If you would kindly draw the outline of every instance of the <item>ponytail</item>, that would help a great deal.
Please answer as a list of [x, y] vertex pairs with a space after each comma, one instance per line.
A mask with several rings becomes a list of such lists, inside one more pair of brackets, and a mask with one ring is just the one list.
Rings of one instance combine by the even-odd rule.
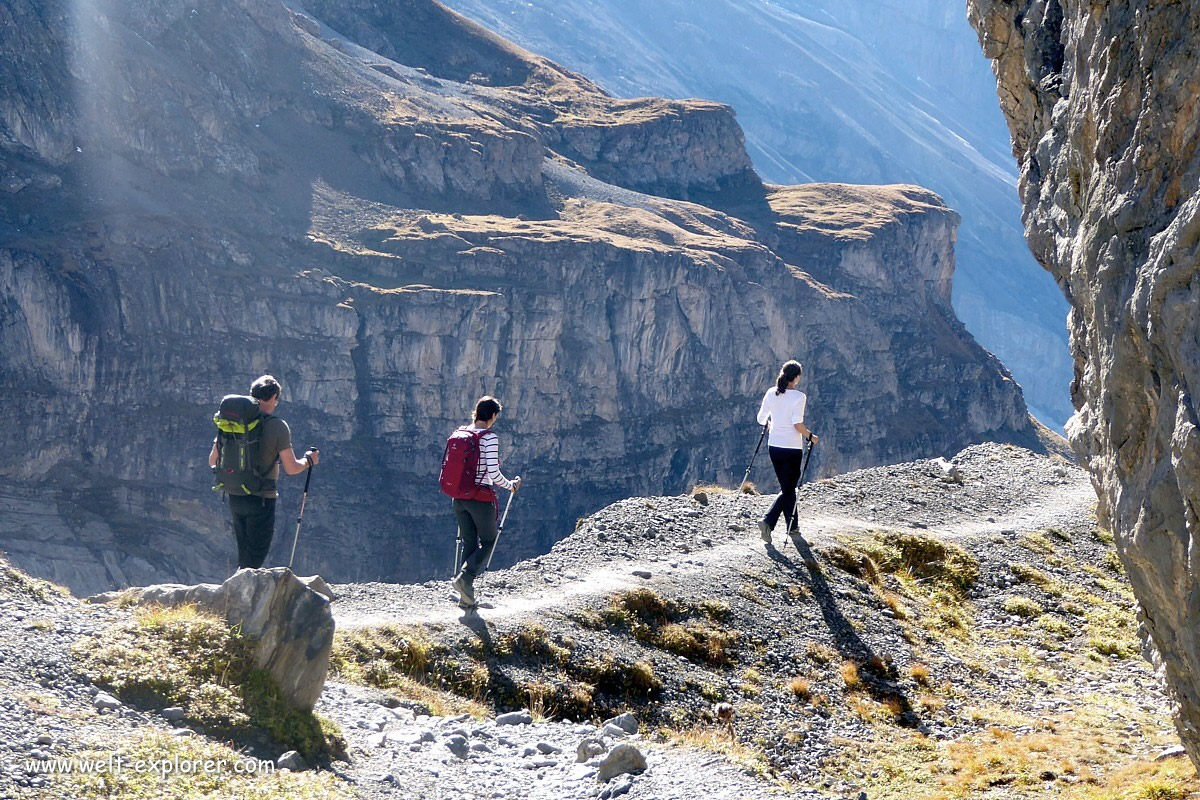
[[782, 395], [787, 389], [788, 384], [798, 376], [803, 374], [803, 369], [801, 364], [795, 360], [789, 360], [782, 365], [781, 369], [776, 382], [776, 395]]

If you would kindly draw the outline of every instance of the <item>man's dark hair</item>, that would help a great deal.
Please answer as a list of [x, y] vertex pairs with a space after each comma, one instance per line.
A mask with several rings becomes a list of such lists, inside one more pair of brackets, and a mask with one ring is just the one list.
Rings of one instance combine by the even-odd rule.
[[268, 375], [263, 375], [254, 381], [251, 387], [250, 392], [251, 396], [258, 400], [269, 400], [278, 395], [281, 391], [281, 386], [277, 380], [272, 376]]
[[485, 421], [491, 419], [497, 415], [502, 409], [500, 402], [491, 396], [484, 396], [477, 402], [474, 417], [476, 421]]

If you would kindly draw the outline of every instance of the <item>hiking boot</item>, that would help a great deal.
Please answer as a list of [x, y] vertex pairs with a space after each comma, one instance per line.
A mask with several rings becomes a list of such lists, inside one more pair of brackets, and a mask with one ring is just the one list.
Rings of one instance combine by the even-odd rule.
[[452, 583], [453, 588], [459, 593], [460, 600], [459, 602], [461, 608], [475, 607], [476, 603], [472, 583], [464, 572], [459, 575]]
[[770, 544], [772, 540], [771, 538], [772, 530], [768, 523], [764, 520], [760, 520], [758, 523], [758, 527], [760, 531], [760, 535], [763, 541]]

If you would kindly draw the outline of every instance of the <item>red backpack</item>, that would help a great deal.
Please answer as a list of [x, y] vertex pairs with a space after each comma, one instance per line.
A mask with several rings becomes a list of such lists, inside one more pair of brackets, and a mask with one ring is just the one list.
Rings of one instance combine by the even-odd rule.
[[465, 426], [458, 429], [448, 438], [445, 448], [439, 480], [441, 491], [452, 498], [468, 500], [496, 500], [495, 490], [490, 486], [477, 484], [477, 476], [481, 451], [481, 439], [489, 430], [475, 430], [470, 427]]

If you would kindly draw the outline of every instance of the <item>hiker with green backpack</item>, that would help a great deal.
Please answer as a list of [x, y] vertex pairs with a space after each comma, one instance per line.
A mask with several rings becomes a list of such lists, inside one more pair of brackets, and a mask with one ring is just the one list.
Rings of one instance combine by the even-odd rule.
[[290, 428], [284, 420], [274, 415], [281, 398], [282, 387], [273, 376], [263, 375], [252, 383], [249, 396], [231, 395], [224, 397], [214, 420], [218, 431], [207, 461], [214, 472], [214, 490], [222, 492], [228, 499], [238, 554], [238, 568], [260, 568], [266, 559], [274, 535], [278, 477], [280, 466], [288, 475], [296, 475], [315, 466], [319, 460], [318, 450], [305, 451], [303, 459], [296, 460], [292, 448]]

